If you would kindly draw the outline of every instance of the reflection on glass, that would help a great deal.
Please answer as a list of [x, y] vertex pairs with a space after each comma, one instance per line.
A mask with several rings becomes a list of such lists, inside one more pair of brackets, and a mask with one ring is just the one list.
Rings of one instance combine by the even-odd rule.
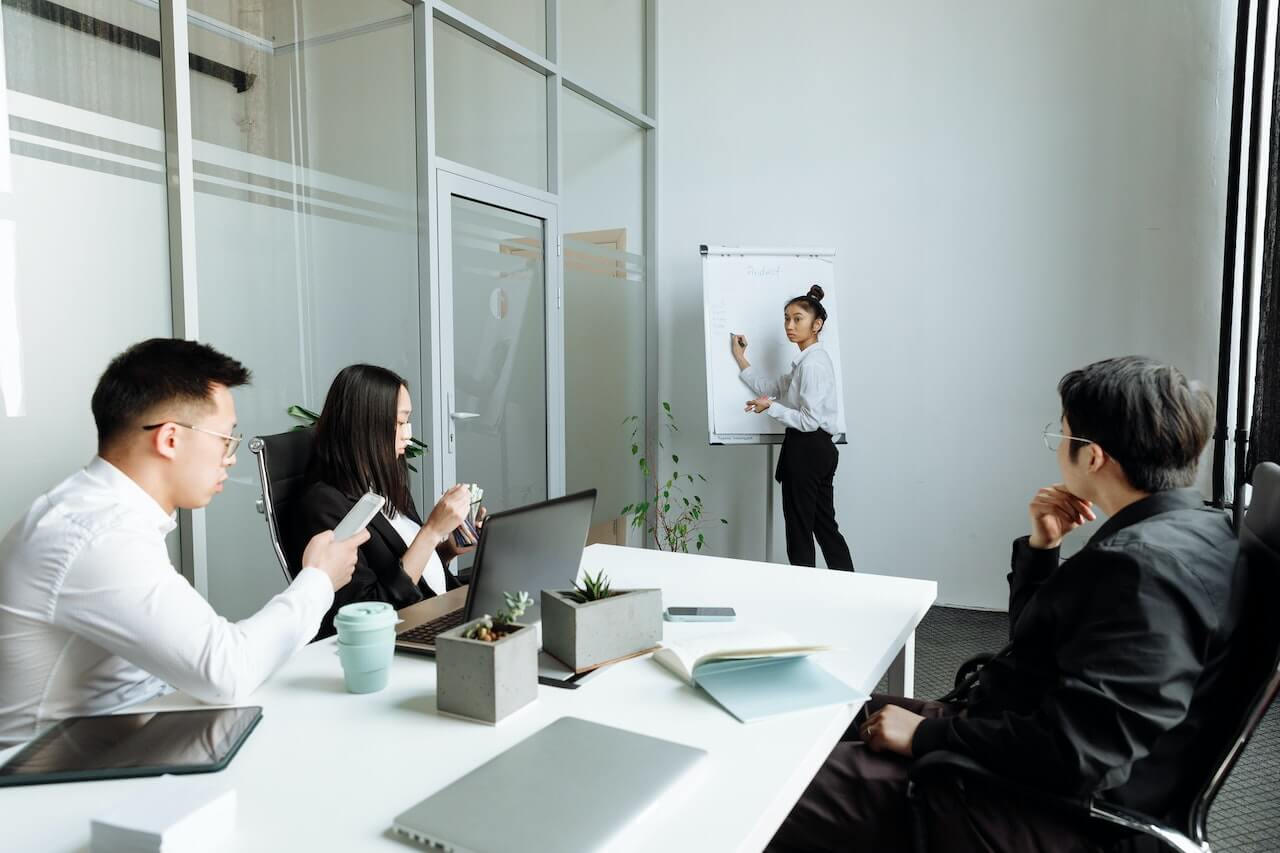
[[546, 0], [452, 0], [452, 6], [544, 57], [546, 53]]
[[545, 77], [438, 21], [434, 24], [436, 149], [439, 155], [536, 188], [547, 188], [546, 92]]
[[645, 0], [560, 0], [562, 50], [561, 68], [570, 79], [614, 100], [643, 111], [645, 107], [644, 86], [645, 60]]
[[0, 397], [0, 446], [23, 449], [0, 454], [0, 532], [8, 529], [37, 496], [84, 464], [96, 450], [96, 435], [88, 404], [96, 380], [110, 359], [134, 341], [172, 334], [162, 122], [161, 65], [151, 48], [159, 43], [158, 9], [127, 0], [60, 0], [59, 4], [5, 2], [0, 8], [0, 75], [4, 83], [0, 121], [7, 138], [0, 147]]
[[630, 451], [631, 425], [619, 426], [630, 415], [645, 416], [646, 326], [647, 307], [643, 239], [643, 134], [637, 127], [569, 91], [563, 98], [565, 187], [562, 215], [566, 231], [564, 240], [566, 433], [566, 491], [598, 488], [593, 524], [616, 518], [622, 507], [643, 498], [644, 478]]
[[63, 774], [87, 771], [138, 768], [176, 768], [211, 765], [220, 760], [240, 739], [261, 713], [259, 708], [253, 707], [78, 717], [63, 721], [37, 738], [0, 769], [0, 775]]
[[542, 220], [454, 196], [451, 201], [452, 281], [454, 341], [454, 407], [458, 481], [479, 483], [485, 490], [485, 503], [491, 513], [547, 498], [546, 323], [545, 319], [544, 226]]
[[[419, 380], [421, 345], [418, 282], [413, 30], [408, 7], [399, 0], [370, 0], [357, 4], [302, 0], [264, 5], [250, 0], [204, 0], [199, 11], [222, 26], [189, 26], [190, 51], [244, 73], [251, 84], [243, 91], [210, 75], [191, 74], [201, 337], [243, 361], [255, 372], [253, 386], [235, 391], [240, 428], [247, 437], [284, 431], [295, 425], [285, 412], [294, 403], [318, 412], [333, 376], [346, 365], [365, 362], [384, 366], [407, 378], [424, 419], [428, 399]], [[282, 586], [261, 515], [254, 509], [260, 486], [251, 453], [242, 452], [224, 494], [206, 510], [209, 548], [209, 600], [225, 616], [239, 619], [258, 610]], [[414, 477], [415, 496], [422, 505], [421, 481]]]

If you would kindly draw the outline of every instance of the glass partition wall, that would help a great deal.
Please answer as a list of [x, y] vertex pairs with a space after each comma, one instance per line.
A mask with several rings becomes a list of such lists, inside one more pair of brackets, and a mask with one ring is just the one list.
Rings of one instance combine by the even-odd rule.
[[[356, 361], [385, 365], [406, 378], [414, 398], [416, 432], [429, 448], [415, 463], [414, 494], [424, 513], [454, 476], [483, 483], [500, 508], [592, 486], [600, 490], [595, 521], [608, 522], [645, 490], [622, 419], [656, 409], [655, 301], [646, 271], [653, 269], [655, 113], [653, 52], [656, 12], [646, 0], [461, 0], [445, 2], [280, 0], [73, 0], [54, 4], [4, 0], [1, 104], [10, 128], [0, 152], [0, 440], [25, 452], [3, 455], [0, 527], [7, 529], [38, 493], [89, 459], [95, 446], [87, 399], [110, 356], [143, 337], [176, 335], [204, 340], [248, 364], [255, 383], [236, 392], [240, 429], [249, 437], [292, 429], [291, 404], [318, 411], [335, 372]], [[183, 571], [228, 619], [248, 615], [285, 584], [257, 507], [259, 478], [246, 444], [225, 491], [208, 509], [185, 514]], [[446, 190], [467, 184], [483, 189], [468, 196]]]

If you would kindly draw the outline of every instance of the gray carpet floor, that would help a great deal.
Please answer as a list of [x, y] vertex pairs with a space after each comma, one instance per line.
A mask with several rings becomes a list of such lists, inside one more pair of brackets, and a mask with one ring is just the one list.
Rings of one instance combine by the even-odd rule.
[[[1264, 719], [1211, 809], [1209, 821], [1209, 839], [1215, 853], [1275, 853], [1280, 850], [1280, 703], [1276, 703]], [[974, 654], [999, 650], [1007, 640], [1007, 614], [934, 606], [921, 623], [916, 635], [915, 695], [924, 698], [936, 698], [951, 689], [955, 671], [962, 662]], [[883, 682], [878, 690], [886, 690]]]

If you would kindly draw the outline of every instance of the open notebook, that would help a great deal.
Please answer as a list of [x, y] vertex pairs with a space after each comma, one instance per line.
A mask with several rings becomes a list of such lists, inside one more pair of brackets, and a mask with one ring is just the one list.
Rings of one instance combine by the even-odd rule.
[[813, 653], [830, 650], [830, 646], [799, 643], [784, 632], [768, 629], [745, 629], [736, 631], [716, 633], [677, 643], [667, 644], [654, 655], [654, 659], [688, 683], [703, 690], [727, 711], [744, 723], [784, 713], [842, 704], [862, 704], [868, 696], [851, 687], [809, 659]]

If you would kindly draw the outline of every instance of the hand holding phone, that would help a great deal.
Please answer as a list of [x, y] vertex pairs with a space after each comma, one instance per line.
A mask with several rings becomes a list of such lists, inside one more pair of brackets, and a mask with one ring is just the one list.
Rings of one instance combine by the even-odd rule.
[[385, 502], [385, 498], [372, 492], [368, 492], [359, 499], [334, 530], [334, 540], [339, 541], [347, 539], [366, 527], [381, 508]]
[[663, 614], [665, 621], [735, 621], [736, 613], [733, 607], [667, 607]]

